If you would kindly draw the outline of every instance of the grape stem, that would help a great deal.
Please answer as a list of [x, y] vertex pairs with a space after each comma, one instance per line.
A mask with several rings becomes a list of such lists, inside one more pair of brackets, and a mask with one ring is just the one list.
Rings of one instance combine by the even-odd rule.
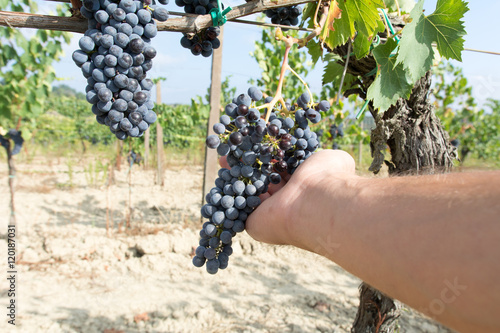
[[305, 37], [300, 39], [289, 36], [284, 36], [281, 28], [277, 28], [275, 35], [276, 39], [285, 42], [286, 47], [277, 88], [275, 95], [271, 101], [256, 108], [258, 109], [267, 108], [265, 119], [266, 124], [268, 122], [272, 111], [278, 100], [282, 106], [283, 111], [286, 115], [290, 114], [282, 95], [282, 90], [284, 79], [287, 69], [291, 71], [304, 85], [310, 97], [311, 101], [313, 101], [313, 96], [308, 86], [305, 82], [288, 64], [288, 55], [293, 45], [297, 44], [299, 48], [306, 46], [308, 42], [320, 34], [326, 22], [328, 15], [328, 5], [323, 5], [321, 15], [320, 22], [317, 24], [317, 15], [319, 11], [321, 2], [319, 2], [316, 11], [314, 21], [314, 31]]
[[322, 1], [318, 1], [316, 9], [314, 16], [314, 21], [313, 19], [314, 27], [315, 29], [319, 27], [320, 26], [317, 21], [317, 17], [319, 12], [320, 7], [322, 3]]
[[346, 75], [350, 57], [352, 43], [351, 39], [349, 39], [348, 46], [348, 48], [346, 60], [343, 72], [340, 83], [339, 88], [337, 94], [337, 105], [338, 105], [340, 101], [341, 91], [343, 86], [344, 80]]
[[398, 16], [401, 16], [401, 12], [398, 0], [395, 0], [395, 2], [397, 9]]
[[[301, 45], [301, 41], [304, 41], [312, 35], [316, 36], [321, 30], [321, 25], [320, 27], [316, 27], [315, 31], [307, 37], [303, 39], [299, 39], [289, 36], [284, 36], [282, 30], [278, 27], [276, 31], [275, 38], [284, 42], [286, 46], [285, 53], [282, 64], [277, 89], [275, 95], [271, 101], [260, 106], [256, 108], [258, 109], [267, 108], [265, 119], [266, 124], [268, 122], [272, 111], [278, 101], [282, 106], [282, 112], [288, 115], [289, 111], [283, 98], [282, 93], [282, 89], [286, 72], [289, 69], [302, 83], [305, 87], [310, 97], [311, 103], [313, 103], [313, 96], [306, 82], [289, 66], [288, 59], [288, 55], [293, 45], [296, 44]], [[321, 22], [323, 26], [326, 19], [326, 15], [322, 15]], [[325, 11], [324, 7], [322, 11]]]
[[288, 65], [288, 69], [300, 80], [305, 87], [310, 97], [311, 103], [313, 103], [314, 105], [313, 96], [309, 88], [307, 83]]
[[275, 96], [273, 98], [270, 102], [262, 105], [256, 109], [266, 108], [267, 106], [267, 110], [265, 120], [266, 124], [269, 120], [269, 118], [274, 107], [279, 100], [284, 109], [288, 111], [285, 105], [286, 105], [284, 100], [282, 96], [282, 90], [285, 74], [286, 74], [286, 70], [290, 68], [288, 64], [288, 55], [291, 48], [295, 43], [293, 38], [289, 36], [284, 37], [280, 28], [277, 28], [276, 33], [276, 38], [285, 42], [286, 47], [283, 62], [281, 67], [280, 76]]
[[299, 48], [303, 47], [307, 45], [309, 41], [320, 35], [327, 20], [328, 16], [328, 6], [323, 4], [320, 20], [318, 24], [317, 20], [317, 16], [321, 5], [321, 1], [319, 1], [317, 9], [316, 7], [316, 11], [314, 19], [314, 31], [309, 34], [306, 37], [298, 39], [294, 38], [295, 42], [296, 43], [297, 43]]

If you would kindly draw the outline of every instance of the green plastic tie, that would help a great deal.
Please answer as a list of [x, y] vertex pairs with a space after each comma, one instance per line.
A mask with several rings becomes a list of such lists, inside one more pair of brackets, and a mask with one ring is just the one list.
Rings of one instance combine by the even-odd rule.
[[387, 24], [392, 35], [395, 35], [395, 39], [399, 44], [400, 38], [397, 36], [392, 24], [389, 19], [385, 11], [385, 9], [381, 8], [380, 9], [382, 12]]
[[[394, 36], [394, 38], [399, 45], [400, 38], [397, 36], [392, 24], [389, 19], [384, 9], [380, 8], [382, 9], [380, 9], [388, 26], [390, 31]], [[370, 48], [371, 50], [375, 47], [379, 45], [381, 41], [378, 35], [376, 35], [372, 43]], [[376, 66], [373, 70], [368, 73], [367, 72], [364, 76], [366, 77], [377, 74], [377, 68]], [[397, 47], [390, 55], [389, 57], [394, 57], [397, 53]]]
[[381, 41], [379, 36], [377, 35], [376, 34], [370, 46], [370, 50], [371, 50], [375, 47], [379, 45]]
[[366, 77], [377, 74], [378, 68], [379, 67], [376, 67], [374, 68], [369, 72], [364, 75]]
[[221, 26], [227, 22], [226, 14], [233, 9], [229, 5], [226, 9], [222, 10], [222, 5], [220, 0], [217, 0], [218, 6], [218, 8], [214, 8], [210, 10], [210, 14], [212, 18], [213, 27], [214, 26]]
[[367, 107], [368, 106], [369, 100], [366, 100], [364, 104], [358, 113], [357, 112], [356, 119], [357, 119], [363, 114]]

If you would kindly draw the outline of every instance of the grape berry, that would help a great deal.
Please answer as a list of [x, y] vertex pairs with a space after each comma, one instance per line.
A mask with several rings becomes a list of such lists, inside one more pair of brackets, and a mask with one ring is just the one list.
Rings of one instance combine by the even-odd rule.
[[[208, 220], [204, 223], [200, 232], [200, 240], [192, 261], [194, 266], [201, 267], [205, 265], [208, 273], [214, 274], [228, 266], [229, 257], [232, 253], [232, 239], [236, 234], [245, 230], [245, 223], [248, 217], [261, 202], [259, 195], [267, 193], [269, 184], [277, 184], [281, 182], [281, 174], [285, 172], [292, 174], [319, 146], [317, 134], [310, 129], [309, 122], [316, 123], [321, 119], [321, 111], [327, 111], [330, 107], [328, 102], [312, 103], [309, 94], [305, 93], [298, 98], [296, 106], [287, 104], [285, 109], [280, 105], [274, 106], [267, 124], [257, 107], [257, 102], [262, 101], [263, 95], [259, 89], [251, 87], [246, 94], [241, 94], [225, 107], [225, 114], [220, 117], [220, 122], [215, 124], [213, 128], [215, 133], [207, 137], [206, 143], [209, 148], [216, 149], [219, 155], [226, 156], [230, 169], [223, 168], [219, 169], [215, 185], [205, 196], [206, 203], [201, 210], [201, 215]], [[273, 98], [267, 97], [263, 103], [269, 103]]]

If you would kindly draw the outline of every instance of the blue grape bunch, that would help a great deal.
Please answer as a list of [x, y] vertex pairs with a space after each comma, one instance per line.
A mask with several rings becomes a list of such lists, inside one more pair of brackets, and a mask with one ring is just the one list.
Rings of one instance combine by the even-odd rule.
[[[269, 9], [265, 10], [264, 13], [266, 17], [271, 19], [271, 23], [276, 24], [288, 26], [297, 26], [300, 20], [299, 18], [302, 13], [302, 8], [297, 6], [298, 5], [291, 6]], [[256, 0], [246, 0], [246, 2], [252, 2]], [[282, 31], [287, 31], [287, 28], [283, 28]]]
[[[290, 26], [297, 26], [299, 23], [299, 17], [302, 13], [301, 7], [295, 6], [291, 6], [287, 7], [283, 7], [275, 9], [269, 9], [264, 12], [267, 17], [271, 19], [271, 23], [276, 24]], [[284, 31], [289, 30], [285, 28], [286, 29], [281, 29]]]
[[[220, 118], [220, 122], [213, 126], [214, 134], [207, 136], [206, 143], [209, 148], [216, 149], [220, 156], [226, 156], [230, 169], [224, 168], [219, 169], [215, 185], [205, 196], [206, 203], [201, 207], [201, 215], [207, 220], [200, 231], [199, 245], [192, 260], [194, 266], [201, 267], [205, 265], [208, 273], [215, 274], [228, 266], [229, 258], [233, 251], [231, 246], [233, 238], [236, 234], [245, 230], [245, 223], [248, 217], [261, 203], [259, 195], [267, 193], [269, 184], [277, 184], [281, 182], [281, 175], [285, 172], [292, 174], [319, 146], [317, 134], [309, 128], [309, 123], [318, 123], [321, 119], [321, 112], [329, 111], [330, 105], [327, 100], [312, 104], [309, 93], [302, 94], [294, 105], [286, 104], [286, 111], [279, 106], [273, 107], [267, 124], [256, 104], [264, 98], [262, 93], [257, 87], [250, 87], [247, 93], [238, 95], [225, 108], [225, 113]], [[271, 103], [272, 97], [265, 97], [264, 104]]]
[[333, 141], [332, 142], [332, 147], [331, 149], [335, 150], [340, 149], [338, 144], [335, 140], [339, 137], [344, 137], [344, 132], [343, 123], [341, 123], [338, 125], [334, 123], [330, 127], [329, 132]]
[[[88, 19], [88, 28], [84, 35], [79, 41], [79, 49], [74, 52], [72, 57], [76, 65], [80, 67], [84, 76], [87, 80], [86, 95], [87, 100], [92, 106], [92, 111], [95, 115], [98, 123], [109, 127], [110, 131], [115, 134], [118, 139], [123, 140], [129, 137], [141, 137], [146, 130], [156, 121], [158, 115], [153, 111], [154, 103], [151, 97], [151, 90], [154, 85], [153, 81], [147, 77], [147, 73], [152, 67], [152, 61], [157, 52], [150, 42], [157, 34], [157, 21], [162, 22], [168, 20], [168, 11], [161, 6], [151, 5], [151, 0], [138, 1], [134, 0], [84, 0], [80, 10], [82, 15]], [[160, 4], [166, 4], [169, 0], [160, 0]]]
[[184, 34], [180, 41], [182, 48], [190, 49], [192, 54], [196, 56], [201, 55], [204, 57], [208, 57], [212, 55], [214, 49], [218, 49], [220, 46], [220, 41], [218, 37], [220, 33], [220, 27], [210, 27], [201, 31], [190, 38], [190, 35]]
[[[204, 15], [209, 13], [211, 9], [218, 9], [218, 4], [217, 0], [175, 0], [176, 5], [183, 8], [185, 13], [192, 14]], [[221, 8], [224, 9], [223, 3]]]
[[130, 167], [132, 167], [134, 163], [139, 164], [137, 165], [141, 164], [142, 160], [142, 156], [138, 153], [134, 152], [136, 151], [131, 150], [127, 156], [127, 161]]
[[[0, 134], [0, 146], [4, 147], [8, 152], [10, 149], [10, 155], [15, 155], [19, 153], [20, 152], [24, 142], [21, 131], [19, 131], [15, 129], [10, 129], [5, 136], [4, 136]], [[9, 140], [11, 140], [14, 142], [14, 146], [11, 151], [11, 144]]]
[[[220, 41], [218, 38], [220, 31], [220, 27], [209, 27], [193, 35], [189, 34], [184, 34], [180, 41], [182, 47], [191, 50], [192, 54], [196, 56], [201, 55], [204, 57], [208, 57], [212, 55], [214, 49], [220, 48]], [[218, 9], [218, 4], [217, 0], [175, 0], [176, 5], [184, 9], [185, 13], [203, 15], [208, 14], [213, 9]], [[221, 3], [221, 9], [224, 9], [224, 5]]]

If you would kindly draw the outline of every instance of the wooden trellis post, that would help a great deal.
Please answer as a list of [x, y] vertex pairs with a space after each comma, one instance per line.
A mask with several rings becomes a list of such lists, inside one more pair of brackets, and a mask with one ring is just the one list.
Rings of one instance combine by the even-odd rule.
[[[214, 50], [212, 57], [211, 85], [210, 90], [210, 113], [207, 126], [207, 135], [214, 134], [213, 125], [219, 121], [220, 114], [221, 84], [222, 57], [223, 35], [223, 26], [220, 29], [220, 34], [218, 37], [221, 43], [220, 47]], [[204, 194], [208, 192], [210, 188], [214, 186], [214, 182], [217, 177], [218, 163], [218, 156], [216, 150], [205, 147], [204, 179], [203, 183], [202, 202], [203, 205]]]
[[[164, 175], [163, 168], [163, 159], [164, 155], [163, 148], [163, 133], [162, 128], [159, 121], [156, 122], [157, 148], [157, 184], [163, 186], [164, 182], [163, 175]], [[156, 85], [156, 103], [161, 105], [161, 82], [159, 79]]]

